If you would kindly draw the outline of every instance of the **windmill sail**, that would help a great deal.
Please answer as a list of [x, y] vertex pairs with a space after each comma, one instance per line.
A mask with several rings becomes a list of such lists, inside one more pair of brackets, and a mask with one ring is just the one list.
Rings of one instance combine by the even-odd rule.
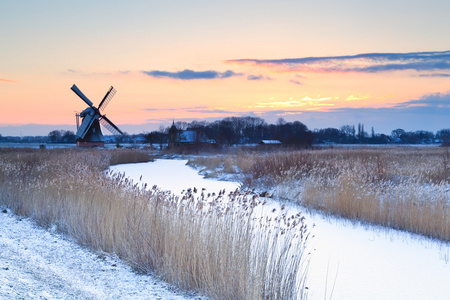
[[111, 87], [102, 100], [99, 105], [99, 109], [103, 111], [109, 103], [114, 95], [115, 95], [116, 91], [113, 87], [112, 85]]
[[93, 103], [81, 92], [75, 84], [71, 87], [72, 91], [73, 91], [85, 102], [91, 107], [93, 106]]
[[116, 135], [121, 135], [124, 133], [114, 124], [113, 124], [104, 114], [100, 120], [100, 123], [106, 128], [113, 134]]

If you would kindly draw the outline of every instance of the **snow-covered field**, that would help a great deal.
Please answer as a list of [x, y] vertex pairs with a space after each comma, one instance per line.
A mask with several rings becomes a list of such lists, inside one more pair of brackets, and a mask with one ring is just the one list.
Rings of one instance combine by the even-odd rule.
[[169, 285], [151, 276], [135, 274], [125, 263], [114, 257], [96, 254], [68, 240], [56, 233], [39, 228], [28, 219], [21, 219], [8, 212], [3, 212], [3, 207], [0, 212], [0, 299], [160, 299], [199, 299], [192, 297], [184, 296], [171, 290]]
[[[309, 297], [313, 299], [450, 299], [450, 245], [402, 232], [376, 227], [362, 225], [331, 218], [326, 218], [321, 215], [304, 212], [309, 227], [314, 238], [310, 240], [311, 256], [308, 279]], [[226, 182], [203, 178], [193, 169], [185, 165], [187, 160], [158, 160], [151, 163], [121, 165], [112, 167], [114, 171], [123, 172], [136, 182], [146, 182], [151, 186], [155, 184], [164, 189], [170, 190], [177, 194], [188, 188], [206, 188], [207, 192], [216, 192], [221, 189], [234, 190], [239, 184], [232, 182]], [[289, 210], [294, 212], [302, 208], [291, 206]], [[275, 200], [271, 205], [279, 205]]]

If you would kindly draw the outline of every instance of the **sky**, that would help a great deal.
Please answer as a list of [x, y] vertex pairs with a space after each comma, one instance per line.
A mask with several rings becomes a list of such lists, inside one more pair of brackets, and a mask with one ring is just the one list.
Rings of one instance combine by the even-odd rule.
[[108, 118], [121, 129], [129, 133], [148, 132], [169, 125], [172, 121], [213, 120], [231, 116], [258, 116], [273, 124], [281, 117], [288, 121], [300, 121], [311, 129], [363, 124], [368, 131], [372, 126], [376, 132], [389, 134], [394, 129], [437, 131], [450, 126], [450, 52], [450, 1], [387, 0], [367, 1], [346, 0], [290, 1], [286, 0], [268, 1], [205, 1], [201, 0], [185, 1], [113, 1], [22, 1], [2, 0], [0, 7], [0, 135], [47, 135], [51, 130], [60, 129], [76, 131], [75, 114], [88, 107], [70, 88], [74, 84], [97, 106], [111, 85], [118, 91], [104, 111]]

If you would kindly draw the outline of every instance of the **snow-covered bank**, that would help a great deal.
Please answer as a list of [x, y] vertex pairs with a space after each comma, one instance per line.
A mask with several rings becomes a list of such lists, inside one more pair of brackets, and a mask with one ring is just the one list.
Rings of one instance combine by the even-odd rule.
[[[304, 213], [307, 222], [314, 237], [311, 241], [311, 259], [308, 280], [309, 295], [311, 299], [346, 299], [449, 299], [450, 291], [450, 265], [448, 261], [450, 250], [450, 245], [402, 232], [358, 225], [334, 219], [327, 219], [320, 215]], [[184, 189], [197, 187], [197, 189], [206, 188], [206, 192], [215, 192], [224, 188], [229, 191], [237, 188], [237, 183], [224, 182], [203, 178], [193, 169], [185, 165], [187, 160], [158, 160], [152, 163], [119, 165], [111, 168], [116, 171], [123, 172], [136, 182], [146, 183], [150, 186], [155, 185], [178, 194]], [[295, 211], [299, 207], [291, 207], [290, 211]], [[279, 205], [275, 202], [271, 205]]]
[[0, 211], [0, 299], [197, 299], [172, 292], [167, 284], [147, 275], [139, 275], [133, 272], [130, 267], [118, 259], [107, 255], [99, 255], [87, 250], [55, 233], [39, 228], [27, 219], [21, 219], [11, 214]]

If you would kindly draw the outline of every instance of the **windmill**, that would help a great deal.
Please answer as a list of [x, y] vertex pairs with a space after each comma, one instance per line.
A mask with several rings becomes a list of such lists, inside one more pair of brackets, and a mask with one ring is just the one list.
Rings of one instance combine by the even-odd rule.
[[[99, 111], [104, 110], [109, 103], [117, 91], [111, 86], [97, 108], [93, 104], [78, 88], [75, 83], [71, 88], [89, 107], [84, 110], [80, 113], [76, 114], [77, 124], [77, 146], [84, 147], [104, 146], [104, 137], [101, 131], [100, 123], [110, 131], [113, 135], [121, 135], [124, 133], [106, 117], [106, 116]], [[82, 119], [81, 125], [79, 125], [79, 120], [80, 116]]]

